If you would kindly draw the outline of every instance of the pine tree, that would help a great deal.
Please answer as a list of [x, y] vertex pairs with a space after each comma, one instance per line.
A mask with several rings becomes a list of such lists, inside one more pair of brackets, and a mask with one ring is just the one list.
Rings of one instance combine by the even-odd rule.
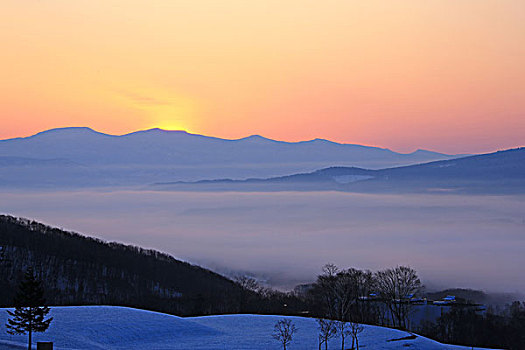
[[25, 274], [24, 280], [19, 285], [19, 289], [14, 299], [15, 311], [7, 311], [10, 317], [7, 321], [6, 325], [8, 334], [24, 334], [28, 333], [28, 350], [31, 350], [33, 332], [45, 332], [48, 328], [53, 318], [44, 319], [50, 310], [47, 306], [43, 294], [43, 289], [40, 281], [36, 279], [32, 268], [28, 268]]

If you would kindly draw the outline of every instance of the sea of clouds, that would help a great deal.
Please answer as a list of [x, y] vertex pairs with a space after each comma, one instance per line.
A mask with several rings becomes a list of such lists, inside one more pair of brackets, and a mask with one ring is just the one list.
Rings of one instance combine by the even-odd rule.
[[523, 270], [525, 263], [525, 196], [395, 195], [377, 195], [334, 192], [278, 192], [274, 193], [174, 192], [128, 190], [104, 191], [83, 191], [45, 192], [3, 191], [0, 195], [0, 213], [25, 217], [106, 240], [122, 242], [160, 250], [181, 259], [205, 266], [226, 274], [246, 273], [256, 276], [277, 287], [290, 288], [296, 284], [313, 280], [325, 263], [331, 262], [343, 267], [355, 267], [374, 270], [406, 263], [418, 270], [425, 283], [431, 287], [468, 287], [500, 292], [514, 292], [525, 289]]

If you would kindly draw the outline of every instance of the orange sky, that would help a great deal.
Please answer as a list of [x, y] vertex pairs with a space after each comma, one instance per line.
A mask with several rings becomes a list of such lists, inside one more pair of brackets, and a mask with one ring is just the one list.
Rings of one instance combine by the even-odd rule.
[[89, 126], [100, 131], [119, 134], [146, 128], [186, 129], [190, 132], [229, 138], [258, 134], [277, 139], [294, 141], [320, 137], [342, 142], [376, 145], [399, 151], [410, 151], [421, 148], [453, 153], [480, 152], [525, 145], [525, 0], [323, 0], [198, 0], [30, 0], [2, 0], [0, 4], [0, 138], [24, 136], [46, 129], [65, 126]]

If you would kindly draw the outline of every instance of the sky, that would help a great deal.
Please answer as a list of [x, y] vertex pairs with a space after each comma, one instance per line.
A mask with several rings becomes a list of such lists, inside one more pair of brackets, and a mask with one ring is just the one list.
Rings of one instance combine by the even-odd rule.
[[30, 135], [50, 128], [70, 126], [88, 126], [102, 132], [121, 134], [148, 128], [182, 129], [190, 132], [226, 138], [238, 138], [253, 134], [281, 140], [296, 141], [320, 137], [341, 142], [380, 146], [404, 152], [422, 148], [451, 153], [477, 153], [525, 145], [525, 2], [521, 0], [324, 0], [273, 0], [257, 1], [235, 0], [75, 0], [1, 0], [0, 5], [0, 139]]

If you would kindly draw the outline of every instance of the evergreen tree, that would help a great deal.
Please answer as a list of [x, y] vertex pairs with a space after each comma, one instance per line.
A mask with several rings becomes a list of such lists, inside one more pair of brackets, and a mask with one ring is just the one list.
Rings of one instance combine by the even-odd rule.
[[53, 318], [44, 319], [50, 310], [47, 306], [43, 294], [43, 289], [40, 281], [36, 279], [32, 268], [31, 267], [26, 270], [24, 280], [19, 284], [19, 288], [14, 300], [15, 311], [7, 311], [10, 317], [7, 321], [6, 325], [8, 334], [24, 334], [28, 333], [28, 350], [31, 350], [33, 332], [45, 332], [49, 326]]

